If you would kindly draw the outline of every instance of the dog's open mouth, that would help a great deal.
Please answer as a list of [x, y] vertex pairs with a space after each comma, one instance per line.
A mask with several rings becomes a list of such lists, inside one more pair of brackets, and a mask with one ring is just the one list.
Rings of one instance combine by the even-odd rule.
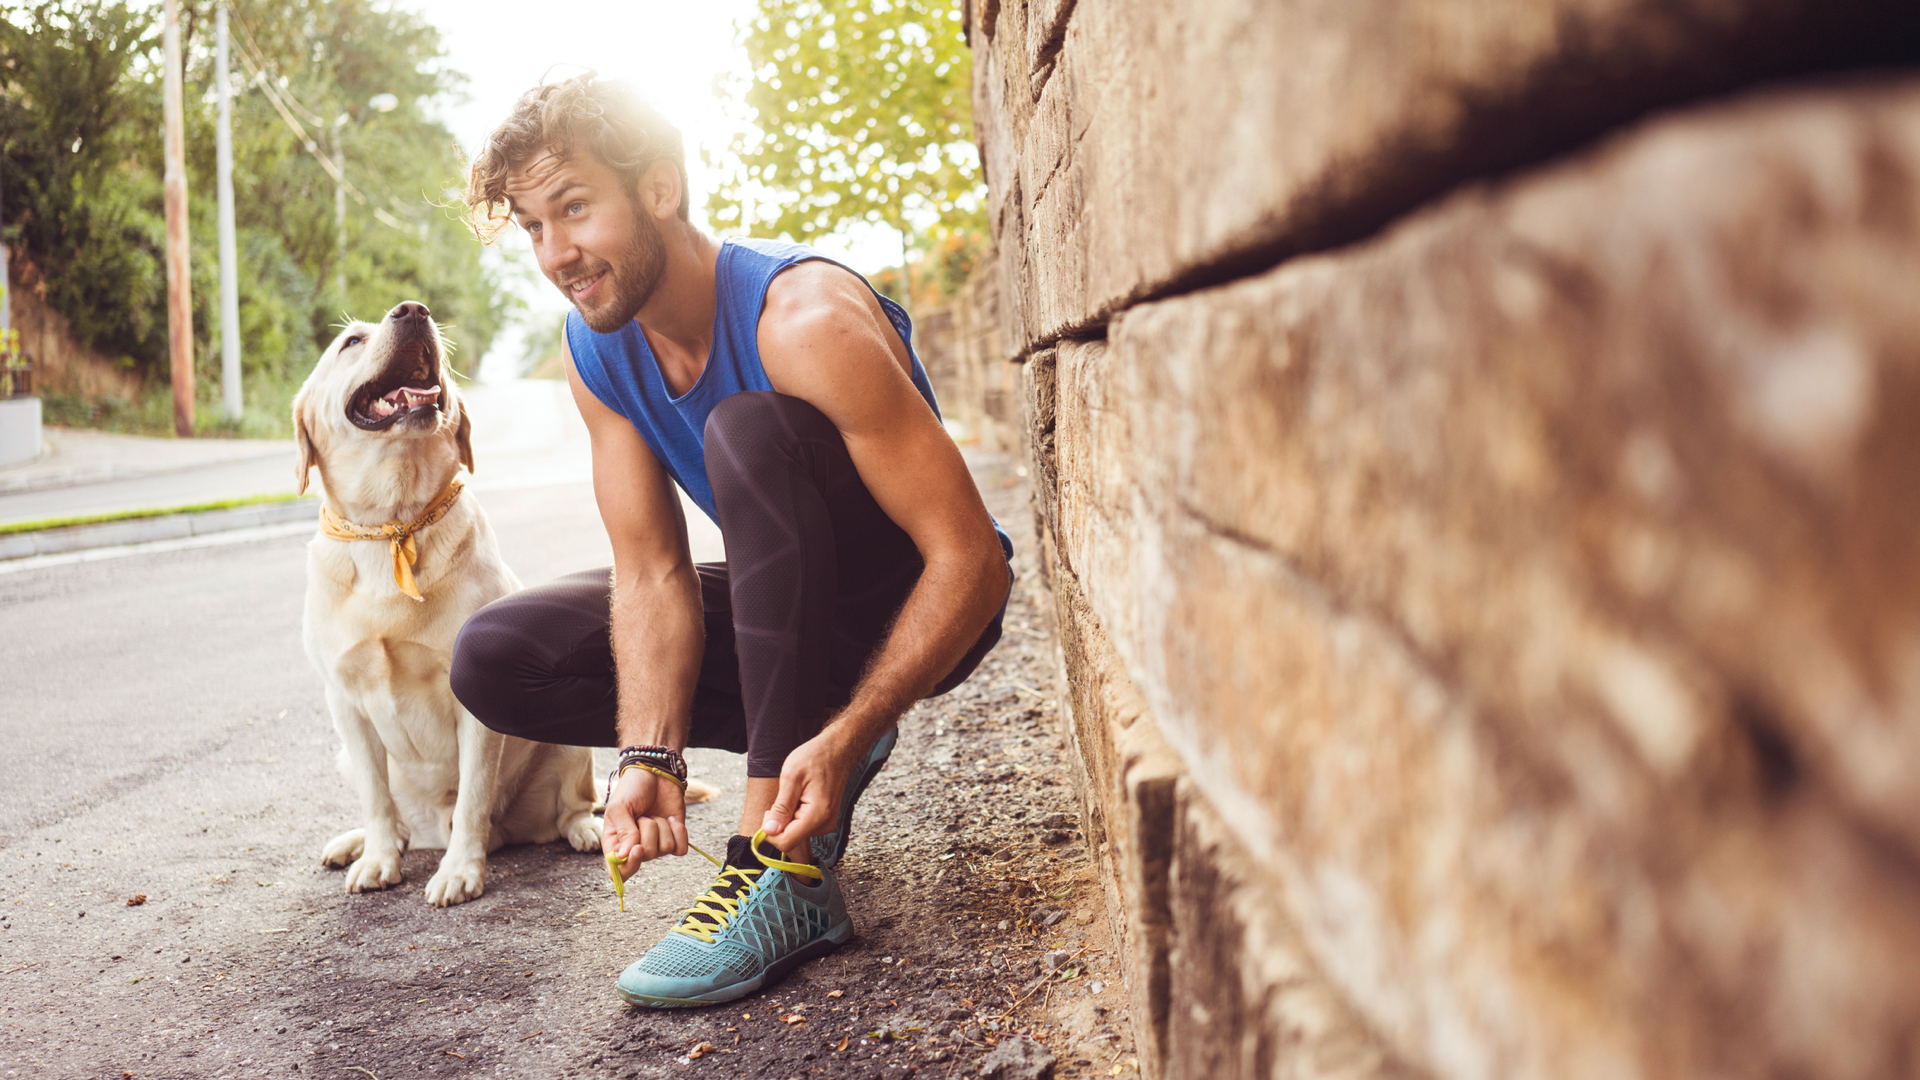
[[362, 386], [350, 399], [347, 410], [349, 420], [363, 430], [384, 430], [403, 420], [435, 418], [442, 407], [442, 389], [438, 379], [438, 351], [429, 339], [421, 338], [398, 344], [393, 357], [380, 375]]

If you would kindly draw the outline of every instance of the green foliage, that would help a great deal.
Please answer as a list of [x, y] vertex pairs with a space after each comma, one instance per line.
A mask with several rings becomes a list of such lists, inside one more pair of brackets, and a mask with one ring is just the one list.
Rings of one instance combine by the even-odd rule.
[[[259, 435], [285, 431], [285, 403], [343, 317], [377, 318], [402, 298], [427, 302], [465, 357], [482, 355], [516, 303], [445, 204], [461, 182], [462, 160], [451, 134], [429, 114], [435, 100], [459, 91], [464, 79], [446, 67], [437, 32], [416, 14], [363, 0], [230, 0], [234, 179], [247, 417], [238, 425], [207, 422], [217, 413], [202, 409], [202, 425]], [[167, 426], [145, 396], [159, 397], [167, 377], [160, 40], [157, 10], [113, 0], [0, 1], [0, 220], [15, 257], [86, 345], [147, 376], [150, 393], [133, 402], [49, 400], [49, 415], [136, 430]], [[218, 284], [215, 173], [214, 0], [182, 0], [195, 345], [199, 399], [210, 406], [218, 397]], [[315, 154], [332, 157], [337, 144], [347, 179], [364, 199], [348, 200], [343, 231], [336, 223], [335, 183]], [[298, 135], [269, 98], [269, 86], [304, 131]]]
[[708, 214], [715, 225], [809, 241], [860, 221], [885, 224], [908, 236], [984, 232], [983, 194], [970, 109], [971, 54], [964, 40], [962, 12], [953, 0], [759, 0], [759, 12], [743, 32], [754, 76], [747, 87], [719, 86], [753, 111], [759, 136], [736, 138], [727, 156], [737, 165], [708, 200]]
[[911, 297], [905, 285], [905, 274], [901, 267], [888, 267], [871, 276], [871, 282], [878, 291], [916, 311], [931, 309], [952, 302], [991, 252], [991, 240], [984, 232], [954, 231], [931, 241], [922, 256], [913, 263]]

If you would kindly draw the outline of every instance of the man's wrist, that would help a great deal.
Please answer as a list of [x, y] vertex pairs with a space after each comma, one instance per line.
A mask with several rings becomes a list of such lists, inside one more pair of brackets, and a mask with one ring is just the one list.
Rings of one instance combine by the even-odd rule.
[[621, 771], [634, 767], [643, 767], [660, 773], [684, 786], [688, 773], [684, 757], [678, 749], [659, 744], [626, 745], [620, 749], [619, 767]]

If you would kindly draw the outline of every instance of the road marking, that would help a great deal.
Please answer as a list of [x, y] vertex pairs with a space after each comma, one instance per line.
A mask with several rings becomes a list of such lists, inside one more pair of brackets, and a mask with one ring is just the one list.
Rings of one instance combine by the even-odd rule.
[[282, 538], [316, 532], [316, 526], [311, 522], [291, 522], [281, 524], [226, 531], [198, 536], [89, 549], [79, 551], [28, 557], [0, 562], [0, 575], [105, 560], [134, 555], [158, 553]]

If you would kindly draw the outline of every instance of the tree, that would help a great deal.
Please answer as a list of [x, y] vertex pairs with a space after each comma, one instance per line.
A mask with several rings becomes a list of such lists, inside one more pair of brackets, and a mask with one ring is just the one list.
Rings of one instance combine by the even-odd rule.
[[[461, 181], [461, 155], [450, 133], [429, 115], [434, 99], [458, 91], [463, 79], [446, 67], [437, 32], [417, 15], [366, 0], [232, 0], [235, 182], [249, 432], [267, 435], [285, 427], [284, 403], [346, 313], [376, 318], [401, 298], [426, 301], [468, 356], [483, 353], [514, 303], [446, 204]], [[160, 381], [166, 369], [158, 34], [153, 12], [119, 0], [0, 1], [0, 169], [6, 178], [0, 220], [22, 263], [84, 344]], [[212, 0], [182, 0], [197, 355], [208, 395], [217, 390]], [[346, 205], [344, 244], [336, 217], [335, 181], [321, 161], [338, 151], [358, 198]], [[98, 404], [49, 400], [50, 415], [72, 422], [94, 420]]]
[[[759, 11], [743, 34], [754, 74], [741, 99], [754, 115], [757, 135], [736, 137], [729, 151], [730, 175], [708, 199], [709, 218], [716, 224], [810, 240], [859, 221], [882, 223], [900, 231], [906, 248], [915, 237], [984, 232], [983, 191], [971, 124], [971, 54], [964, 39], [963, 12], [950, 0], [759, 0]], [[718, 88], [739, 94], [738, 85]]]

